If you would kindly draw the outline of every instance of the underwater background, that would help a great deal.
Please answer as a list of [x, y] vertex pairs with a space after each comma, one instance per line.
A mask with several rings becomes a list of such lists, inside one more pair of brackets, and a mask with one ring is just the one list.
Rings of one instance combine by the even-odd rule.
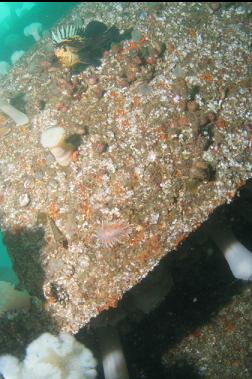
[[1, 25], [0, 32], [0, 40], [2, 48], [0, 51], [0, 61], [5, 61], [11, 64], [11, 55], [16, 51], [21, 51], [19, 50], [27, 51], [35, 42], [31, 35], [27, 37], [24, 34], [24, 28], [31, 23], [42, 23], [42, 35], [58, 21], [63, 16], [75, 6], [79, 2], [4, 2], [0, 2], [0, 21]]

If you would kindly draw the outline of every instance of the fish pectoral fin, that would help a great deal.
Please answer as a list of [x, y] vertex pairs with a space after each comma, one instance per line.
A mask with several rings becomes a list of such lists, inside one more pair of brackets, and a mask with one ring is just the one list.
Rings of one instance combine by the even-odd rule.
[[103, 22], [97, 21], [94, 20], [94, 21], [89, 22], [89, 23], [86, 27], [82, 35], [86, 37], [87, 38], [91, 38], [96, 37], [96, 36], [105, 32], [106, 32], [107, 28], [107, 27]]

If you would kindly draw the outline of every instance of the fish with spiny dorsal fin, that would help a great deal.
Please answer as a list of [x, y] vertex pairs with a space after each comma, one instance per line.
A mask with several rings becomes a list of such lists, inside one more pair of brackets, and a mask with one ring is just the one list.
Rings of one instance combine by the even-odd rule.
[[91, 21], [85, 28], [69, 25], [65, 27], [58, 28], [55, 32], [52, 32], [52, 39], [55, 45], [54, 53], [63, 67], [70, 68], [74, 68], [79, 65], [85, 65], [83, 66], [93, 65], [98, 66], [105, 50], [109, 50], [112, 43], [117, 43], [127, 38], [130, 38], [132, 29], [120, 34], [118, 29], [115, 25], [109, 28], [102, 22], [98, 21]]

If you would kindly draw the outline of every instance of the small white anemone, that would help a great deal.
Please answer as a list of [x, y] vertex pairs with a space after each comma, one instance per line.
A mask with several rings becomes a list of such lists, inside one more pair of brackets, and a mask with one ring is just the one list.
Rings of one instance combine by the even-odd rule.
[[129, 379], [129, 375], [125, 358], [119, 335], [116, 329], [110, 325], [106, 327], [98, 328], [96, 332], [98, 336], [102, 359], [103, 369], [105, 379]]
[[22, 126], [28, 123], [29, 121], [27, 115], [13, 107], [13, 106], [6, 101], [2, 100], [0, 100], [0, 111], [1, 111], [11, 118], [16, 124], [16, 126]]
[[233, 233], [229, 230], [218, 230], [215, 228], [210, 230], [210, 234], [216, 244], [222, 252], [229, 265], [230, 269], [232, 272], [235, 278], [245, 280], [252, 281], [252, 254], [244, 245], [239, 242]]
[[30, 309], [31, 301], [31, 296], [28, 294], [24, 292], [15, 289], [13, 285], [8, 282], [0, 281], [0, 315], [6, 312], [23, 309], [25, 310], [29, 310]]
[[65, 129], [61, 127], [50, 127], [42, 132], [41, 139], [41, 143], [44, 148], [48, 148], [54, 156], [57, 162], [62, 166], [67, 166], [70, 164], [74, 148], [72, 145], [65, 142]]
[[0, 76], [3, 75], [5, 75], [8, 71], [10, 68], [10, 64], [8, 62], [4, 61], [0, 61]]
[[40, 40], [41, 38], [40, 34], [39, 34], [42, 30], [42, 24], [36, 22], [29, 25], [24, 28], [24, 35], [27, 36], [32, 36], [35, 40], [36, 42]]
[[17, 50], [19, 51], [15, 51], [11, 56], [11, 61], [13, 65], [24, 55], [25, 51], [23, 50]]
[[225, 245], [224, 255], [234, 276], [238, 279], [252, 281], [252, 253], [242, 244], [234, 238], [234, 239], [227, 241]]

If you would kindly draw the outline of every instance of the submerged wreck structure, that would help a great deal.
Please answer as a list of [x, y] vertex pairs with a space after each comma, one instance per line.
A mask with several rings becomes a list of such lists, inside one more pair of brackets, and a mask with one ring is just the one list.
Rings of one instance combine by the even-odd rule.
[[[115, 24], [121, 33], [132, 29], [131, 36], [106, 46], [99, 65], [90, 65], [81, 71], [73, 72], [71, 65], [62, 65], [51, 36], [43, 38], [0, 80], [1, 104], [9, 103], [8, 114], [0, 113], [0, 206], [1, 226], [5, 243], [12, 258], [15, 271], [20, 281], [20, 289], [25, 289], [33, 299], [29, 313], [17, 314], [12, 320], [3, 319], [0, 345], [15, 351], [17, 322], [28, 325], [34, 337], [47, 330], [75, 333], [101, 312], [110, 308], [115, 308], [125, 293], [147, 276], [166, 254], [174, 249], [206, 220], [216, 207], [232, 200], [238, 190], [251, 176], [252, 153], [251, 86], [247, 67], [251, 58], [249, 51], [249, 19], [245, 4], [213, 7], [206, 3], [160, 3], [156, 8], [140, 3], [128, 3], [127, 7], [120, 3], [82, 3], [59, 24], [59, 30], [76, 31], [71, 25], [88, 24], [94, 20], [101, 21], [110, 28]], [[9, 119], [12, 107], [27, 116], [28, 123], [13, 121], [19, 112]], [[53, 35], [59, 43], [59, 32], [55, 28]]]

